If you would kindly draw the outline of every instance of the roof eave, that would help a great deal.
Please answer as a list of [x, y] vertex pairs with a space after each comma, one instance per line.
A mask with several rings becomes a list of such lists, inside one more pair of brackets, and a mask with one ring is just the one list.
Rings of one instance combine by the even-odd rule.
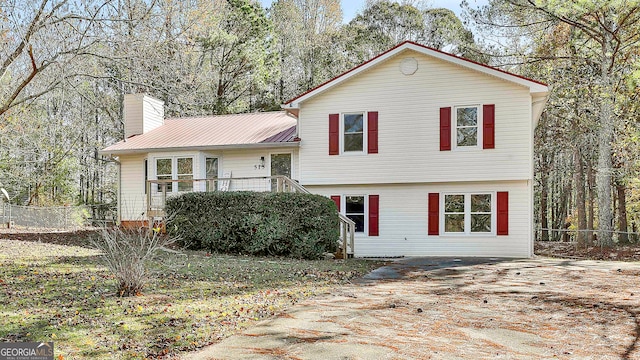
[[129, 149], [120, 149], [110, 150], [107, 148], [99, 151], [99, 155], [114, 156], [134, 154], [140, 154], [154, 152], [165, 152], [188, 151], [200, 151], [223, 150], [248, 149], [253, 148], [257, 149], [264, 148], [286, 148], [299, 147], [301, 142], [271, 142], [270, 143], [236, 144], [203, 146], [179, 147], [163, 147], [151, 148]]

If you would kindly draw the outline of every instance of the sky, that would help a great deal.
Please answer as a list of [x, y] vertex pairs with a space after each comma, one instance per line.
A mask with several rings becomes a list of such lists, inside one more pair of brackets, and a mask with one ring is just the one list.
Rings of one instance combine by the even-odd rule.
[[[343, 22], [346, 23], [350, 21], [357, 13], [363, 9], [366, 2], [366, 0], [341, 0], [341, 2], [343, 13]], [[460, 4], [463, 0], [429, 0], [428, 2], [435, 8], [447, 8], [455, 12], [459, 17], [461, 12]], [[488, 0], [468, 0], [470, 6], [474, 8], [488, 3]], [[274, 0], [260, 0], [264, 7], [269, 7]]]

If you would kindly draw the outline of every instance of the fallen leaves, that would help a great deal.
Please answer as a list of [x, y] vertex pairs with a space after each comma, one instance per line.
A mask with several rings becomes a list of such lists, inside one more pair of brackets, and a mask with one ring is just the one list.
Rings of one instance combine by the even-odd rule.
[[[121, 359], [170, 358], [183, 351], [191, 351], [224, 338], [258, 321], [281, 313], [288, 306], [366, 273], [377, 264], [363, 261], [305, 261], [226, 256], [192, 252], [180, 257], [169, 257], [155, 269], [158, 274], [150, 283], [145, 294], [135, 297], [120, 299], [115, 292], [115, 279], [98, 263], [93, 250], [75, 246], [0, 239], [0, 255], [0, 271], [0, 303], [9, 305], [0, 310], [0, 341], [38, 341], [44, 339], [55, 339], [57, 351], [72, 359]], [[53, 235], [53, 242], [62, 242], [62, 235]], [[77, 238], [74, 243], [83, 243]]]

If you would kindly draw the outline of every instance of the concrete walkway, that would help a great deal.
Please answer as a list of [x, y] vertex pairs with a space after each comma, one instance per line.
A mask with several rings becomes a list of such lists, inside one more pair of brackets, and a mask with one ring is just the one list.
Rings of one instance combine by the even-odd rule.
[[183, 358], [190, 359], [456, 359], [501, 358], [511, 359], [572, 358], [597, 359], [640, 358], [635, 346], [638, 338], [635, 313], [640, 313], [640, 294], [636, 296], [631, 292], [639, 286], [640, 264], [632, 263], [539, 259], [529, 260], [426, 258], [408, 258], [379, 269], [366, 276], [361, 283], [342, 288], [333, 293], [311, 299], [291, 308], [283, 314]]

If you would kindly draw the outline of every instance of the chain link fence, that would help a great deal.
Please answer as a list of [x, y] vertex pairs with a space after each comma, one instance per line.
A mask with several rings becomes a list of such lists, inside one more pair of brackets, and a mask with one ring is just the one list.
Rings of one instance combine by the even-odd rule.
[[55, 206], [47, 207], [23, 206], [4, 203], [0, 205], [0, 218], [2, 222], [2, 227], [9, 228], [42, 229], [71, 230], [77, 230], [88, 227], [101, 227], [110, 225], [115, 223], [115, 208], [109, 205], [87, 206]]
[[[551, 242], [578, 243], [579, 233], [583, 236], [584, 241], [592, 245], [601, 245], [598, 239], [598, 234], [599, 230], [595, 229], [562, 229], [542, 228], [540, 227], [536, 229], [536, 241]], [[614, 245], [628, 245], [633, 244], [638, 245], [640, 242], [640, 232], [637, 232], [607, 231], [612, 234]]]

